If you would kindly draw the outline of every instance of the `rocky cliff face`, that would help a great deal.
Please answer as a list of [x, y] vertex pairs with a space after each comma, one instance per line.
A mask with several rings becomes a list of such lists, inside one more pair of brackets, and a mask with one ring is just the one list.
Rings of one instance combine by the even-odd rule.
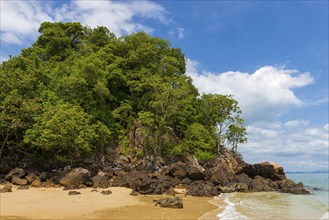
[[249, 164], [235, 157], [232, 153], [227, 152], [214, 160], [201, 166], [194, 157], [189, 157], [177, 162], [166, 164], [162, 161], [156, 163], [152, 163], [147, 161], [131, 161], [124, 157], [118, 157], [110, 163], [97, 164], [96, 162], [89, 161], [80, 167], [71, 168], [71, 167], [44, 172], [19, 168], [12, 169], [7, 173], [0, 174], [1, 183], [21, 185], [30, 185], [33, 187], [57, 187], [64, 186], [64, 189], [75, 189], [83, 187], [95, 187], [106, 188], [110, 186], [116, 186], [127, 187], [133, 189], [133, 195], [144, 194], [169, 194], [173, 195], [181, 192], [194, 196], [215, 196], [221, 193], [240, 192], [280, 191], [279, 192], [298, 194], [308, 194], [301, 183], [298, 184], [286, 178], [283, 168], [274, 163], [266, 162], [254, 164]]

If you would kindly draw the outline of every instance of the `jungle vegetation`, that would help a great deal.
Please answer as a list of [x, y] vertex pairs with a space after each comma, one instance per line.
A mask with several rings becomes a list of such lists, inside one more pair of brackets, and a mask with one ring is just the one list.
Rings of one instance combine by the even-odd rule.
[[43, 22], [39, 29], [40, 35], [31, 47], [22, 50], [18, 56], [12, 57], [0, 65], [0, 158], [5, 157], [44, 159], [52, 159], [60, 161], [74, 161], [110, 149], [115, 149], [121, 154], [142, 158], [146, 155], [166, 157], [193, 155], [201, 161], [207, 161], [220, 154], [222, 149], [226, 148], [236, 152], [238, 144], [247, 142], [246, 131], [237, 101], [231, 96], [215, 94], [199, 94], [190, 77], [185, 74], [185, 56], [179, 48], [173, 48], [168, 41], [154, 37], [142, 32], [118, 38], [105, 27], [89, 28], [76, 22], [58, 23]]

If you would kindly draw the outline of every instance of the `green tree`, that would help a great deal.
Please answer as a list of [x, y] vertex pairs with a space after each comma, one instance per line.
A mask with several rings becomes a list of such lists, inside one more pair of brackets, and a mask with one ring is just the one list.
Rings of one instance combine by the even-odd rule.
[[89, 153], [98, 148], [105, 147], [110, 133], [107, 127], [98, 121], [94, 121], [91, 116], [84, 112], [81, 107], [62, 102], [59, 102], [54, 105], [50, 103], [46, 103], [43, 109], [43, 113], [35, 118], [35, 122], [32, 127], [25, 132], [24, 142], [30, 144], [37, 149], [41, 149], [46, 156], [56, 157], [54, 158], [65, 161], [72, 161], [84, 155]]
[[215, 145], [215, 140], [213, 137], [213, 132], [208, 130], [201, 124], [197, 123], [194, 123], [190, 125], [186, 131], [186, 134], [180, 145], [178, 145], [178, 151], [180, 154], [187, 155], [191, 155], [189, 154], [195, 155], [198, 160], [202, 162], [204, 162], [212, 159], [216, 156], [215, 155], [213, 150]]
[[237, 143], [246, 143], [246, 134], [245, 129], [243, 125], [243, 120], [241, 117], [241, 111], [236, 100], [235, 100], [230, 96], [215, 94], [204, 94], [201, 98], [200, 108], [201, 115], [202, 113], [201, 120], [209, 127], [214, 126], [217, 131], [216, 146], [219, 153], [224, 147], [226, 142], [232, 144], [234, 149], [237, 150]]

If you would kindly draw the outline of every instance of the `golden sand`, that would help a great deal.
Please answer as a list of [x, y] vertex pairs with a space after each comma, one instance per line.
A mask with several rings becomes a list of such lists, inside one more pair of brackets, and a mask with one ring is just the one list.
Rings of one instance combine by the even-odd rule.
[[185, 196], [181, 196], [184, 204], [184, 209], [179, 209], [161, 208], [153, 205], [153, 200], [167, 196], [130, 196], [131, 189], [119, 187], [111, 187], [112, 194], [108, 195], [101, 194], [102, 189], [98, 189], [98, 192], [92, 192], [91, 188], [75, 190], [82, 194], [69, 196], [67, 191], [65, 191], [61, 188], [31, 188], [27, 190], [17, 190], [17, 187], [13, 187], [13, 193], [0, 193], [0, 216], [1, 220], [27, 219], [116, 219], [197, 219], [203, 216], [207, 216], [207, 219], [216, 219], [214, 215], [211, 211], [215, 210], [219, 207], [210, 203], [211, 198], [205, 198]]

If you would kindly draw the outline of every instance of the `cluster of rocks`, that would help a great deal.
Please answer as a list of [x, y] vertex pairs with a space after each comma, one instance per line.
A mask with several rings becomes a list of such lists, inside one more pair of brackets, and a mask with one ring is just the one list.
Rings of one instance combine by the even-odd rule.
[[[42, 187], [64, 187], [64, 190], [73, 190], [88, 187], [92, 187], [105, 189], [111, 186], [124, 187], [133, 189], [132, 195], [147, 194], [167, 194], [174, 195], [180, 193], [178, 188], [184, 188], [187, 195], [198, 196], [215, 196], [221, 193], [240, 192], [280, 191], [279, 192], [298, 194], [305, 194], [309, 193], [301, 183], [296, 183], [286, 178], [283, 168], [279, 167], [275, 164], [267, 162], [256, 164], [248, 164], [236, 159], [232, 154], [227, 153], [212, 161], [201, 166], [195, 158], [191, 157], [184, 160], [172, 163], [168, 165], [160, 164], [153, 165], [149, 163], [142, 162], [143, 166], [138, 163], [133, 163], [127, 159], [120, 157], [114, 162], [112, 166], [100, 167], [97, 170], [80, 167], [71, 168], [67, 166], [62, 169], [46, 172], [28, 171], [22, 168], [14, 168], [4, 175], [0, 176], [0, 183], [5, 184], [7, 183], [21, 186]], [[0, 192], [11, 191], [8, 187], [0, 190]]]

